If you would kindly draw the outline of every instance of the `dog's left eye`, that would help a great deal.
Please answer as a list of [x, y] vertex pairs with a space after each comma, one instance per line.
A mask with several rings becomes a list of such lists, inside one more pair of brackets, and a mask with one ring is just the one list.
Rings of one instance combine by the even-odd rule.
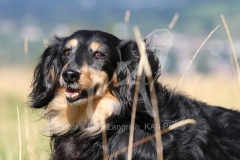
[[105, 58], [106, 56], [104, 53], [100, 52], [95, 52], [94, 54], [94, 58]]
[[71, 49], [65, 49], [63, 52], [64, 55], [66, 56], [70, 55], [70, 53]]

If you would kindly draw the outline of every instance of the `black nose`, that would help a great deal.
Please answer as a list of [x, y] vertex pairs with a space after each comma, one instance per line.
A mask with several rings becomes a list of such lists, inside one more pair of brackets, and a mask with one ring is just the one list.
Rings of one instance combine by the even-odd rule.
[[62, 76], [65, 82], [68, 83], [73, 83], [77, 81], [78, 81], [79, 77], [80, 77], [80, 73], [75, 71], [71, 69], [66, 69], [62, 74]]

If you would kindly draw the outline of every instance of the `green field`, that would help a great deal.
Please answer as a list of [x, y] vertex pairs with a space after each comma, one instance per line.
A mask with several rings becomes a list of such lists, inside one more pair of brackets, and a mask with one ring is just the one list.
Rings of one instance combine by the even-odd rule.
[[[41, 160], [48, 159], [50, 151], [50, 148], [48, 143], [49, 139], [43, 131], [45, 121], [41, 120], [39, 114], [41, 113], [33, 111], [27, 107], [28, 100], [27, 98], [30, 91], [30, 85], [31, 81], [32, 71], [22, 68], [1, 68], [0, 71], [1, 78], [0, 89], [0, 110], [1, 108], [0, 117], [0, 127], [1, 125], [0, 134], [1, 139], [0, 148], [0, 160], [14, 160], [19, 159], [21, 149], [21, 157], [22, 159], [26, 160], [30, 159], [35, 160]], [[21, 147], [20, 149], [19, 144], [20, 139], [18, 135], [19, 128], [17, 114], [17, 106], [19, 109], [20, 120], [21, 142]]]

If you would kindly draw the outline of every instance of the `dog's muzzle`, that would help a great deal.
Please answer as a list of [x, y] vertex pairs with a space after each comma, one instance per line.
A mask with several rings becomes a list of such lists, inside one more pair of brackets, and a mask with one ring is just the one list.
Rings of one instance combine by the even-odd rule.
[[68, 84], [70, 84], [78, 81], [80, 76], [80, 73], [75, 71], [71, 69], [66, 69], [62, 74], [63, 80]]
[[72, 69], [65, 69], [62, 74], [62, 77], [65, 84], [62, 86], [64, 86], [66, 90], [65, 91], [66, 98], [68, 102], [72, 104], [77, 103], [85, 102], [88, 98], [90, 96], [94, 95], [96, 91], [95, 92], [95, 88], [92, 88], [87, 90], [83, 90], [80, 86], [81, 86], [78, 81], [79, 81], [81, 73], [78, 72]]

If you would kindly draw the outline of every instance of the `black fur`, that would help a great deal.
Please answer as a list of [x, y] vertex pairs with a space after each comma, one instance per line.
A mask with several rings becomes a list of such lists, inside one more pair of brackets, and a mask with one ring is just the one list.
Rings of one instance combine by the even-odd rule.
[[[50, 45], [44, 52], [40, 58], [40, 61], [37, 66], [34, 72], [34, 78], [32, 84], [33, 90], [30, 94], [30, 96], [32, 100], [31, 102], [32, 102], [30, 106], [33, 108], [40, 108], [46, 106], [53, 99], [54, 95], [55, 92], [59, 85], [59, 82], [55, 79], [59, 79], [62, 67], [61, 59], [58, 55], [61, 49], [62, 41], [60, 38], [55, 38], [54, 44]], [[54, 75], [53, 75], [49, 72], [54, 71]]]
[[[189, 124], [169, 132], [162, 135], [163, 151], [164, 160], [173, 160], [177, 159], [182, 160], [210, 160], [215, 159], [219, 160], [240, 159], [240, 112], [226, 109], [216, 106], [211, 106], [199, 101], [189, 98], [183, 94], [177, 93], [165, 87], [156, 80], [160, 73], [160, 64], [153, 51], [147, 50], [149, 60], [153, 74], [155, 78], [154, 85], [156, 91], [162, 130], [171, 124], [189, 118], [196, 120], [197, 124]], [[110, 83], [109, 87], [112, 93], [117, 96], [120, 103], [120, 114], [110, 116], [107, 120], [108, 129], [107, 132], [107, 139], [109, 159], [127, 159], [127, 151], [116, 156], [110, 155], [128, 146], [129, 128], [130, 123], [136, 77], [137, 77], [137, 68], [139, 60], [139, 52], [135, 41], [127, 41], [121, 40], [109, 34], [99, 31], [88, 31], [85, 30], [74, 33], [71, 37], [63, 38], [57, 38], [55, 42], [46, 49], [41, 58], [34, 72], [33, 89], [30, 95], [32, 108], [38, 108], [47, 107], [53, 98], [59, 85], [59, 78], [63, 67], [67, 62], [61, 55], [64, 43], [73, 37], [81, 40], [81, 44], [83, 48], [79, 50], [78, 54], [83, 54], [84, 50], [84, 45], [90, 41], [95, 40], [100, 41], [107, 45], [110, 55], [110, 61], [105, 61], [103, 65], [103, 70], [108, 73], [109, 78], [112, 78], [112, 73], [116, 71], [119, 83], [117, 87]], [[53, 151], [51, 159], [58, 160], [74, 160], [79, 159], [94, 160], [103, 159], [102, 134], [90, 135], [84, 135], [82, 130], [78, 128], [63, 135], [52, 135]], [[151, 114], [150, 91], [143, 75], [142, 79], [143, 85], [140, 86], [136, 117], [134, 137], [135, 142], [143, 138], [154, 134], [153, 121]], [[132, 158], [136, 160], [152, 160], [157, 159], [157, 155], [155, 139], [150, 140], [133, 148]], [[55, 75], [49, 74], [51, 68]], [[117, 65], [118, 62], [124, 62], [121, 66]]]

